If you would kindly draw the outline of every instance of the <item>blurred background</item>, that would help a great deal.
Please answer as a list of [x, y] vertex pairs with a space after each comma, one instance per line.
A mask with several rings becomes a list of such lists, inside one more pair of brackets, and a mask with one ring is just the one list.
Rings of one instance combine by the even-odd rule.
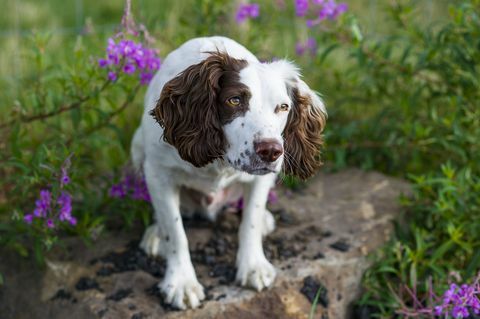
[[[240, 23], [236, 18], [241, 1], [133, 0], [131, 11], [136, 22], [144, 24], [156, 41], [150, 46], [159, 50], [160, 59], [189, 38], [207, 35], [225, 35], [242, 43], [261, 59], [288, 58], [300, 66], [306, 82], [323, 95], [329, 114], [326, 131], [325, 170], [336, 171], [351, 167], [378, 171], [406, 179], [412, 183], [413, 197], [400, 199], [405, 213], [391, 241], [371, 259], [375, 262], [364, 278], [365, 295], [358, 303], [372, 307], [379, 317], [390, 318], [399, 308], [418, 305], [411, 295], [398, 296], [389, 287], [411, 287], [420, 301], [432, 290], [426, 281], [431, 278], [438, 295], [445, 291], [452, 271], [466, 282], [471, 282], [480, 269], [480, 112], [480, 2], [476, 0], [347, 0], [348, 11], [309, 28], [306, 21], [315, 18], [315, 12], [299, 15], [296, 1], [283, 0], [259, 1], [260, 14]], [[138, 79], [123, 74], [113, 83], [107, 79], [107, 69], [99, 67], [98, 60], [106, 55], [107, 40], [122, 30], [121, 21], [125, 6], [122, 0], [2, 0], [0, 7], [0, 243], [26, 256], [33, 251], [41, 263], [43, 252], [61, 241], [62, 236], [76, 235], [92, 241], [113, 226], [127, 227], [136, 222], [150, 223], [149, 203], [134, 201], [113, 201], [108, 191], [113, 181], [118, 181], [129, 158], [130, 139], [139, 123], [145, 86], [138, 85]], [[26, 225], [23, 218], [34, 206], [39, 190], [48, 184], [72, 153], [70, 193], [78, 223], [75, 227], [61, 227], [54, 232], [39, 225]], [[283, 181], [287, 187], [301, 187], [303, 182], [284, 176]]]

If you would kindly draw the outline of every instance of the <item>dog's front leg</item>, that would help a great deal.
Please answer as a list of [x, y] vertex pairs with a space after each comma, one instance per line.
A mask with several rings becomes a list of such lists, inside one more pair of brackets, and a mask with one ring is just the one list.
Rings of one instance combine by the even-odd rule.
[[164, 279], [159, 285], [160, 289], [164, 293], [166, 302], [178, 308], [183, 309], [190, 307], [195, 309], [205, 297], [202, 287], [197, 279], [190, 257], [187, 238], [184, 230], [180, 210], [179, 195], [179, 187], [165, 169], [153, 167], [147, 160], [144, 167], [146, 181], [155, 212], [155, 224], [149, 227], [146, 232], [142, 241], [141, 246], [148, 253], [165, 257], [167, 262], [167, 267]]
[[[268, 175], [256, 177], [252, 183], [245, 184], [244, 199], [244, 206], [242, 220], [239, 231], [239, 248], [236, 261], [237, 271], [236, 280], [243, 286], [249, 286], [259, 291], [273, 283], [276, 273], [274, 266], [266, 259], [262, 245], [262, 235], [266, 233], [266, 222], [274, 223], [270, 214], [266, 209], [266, 205], [269, 191], [273, 184], [276, 176], [273, 173]], [[273, 229], [273, 223], [270, 227]]]

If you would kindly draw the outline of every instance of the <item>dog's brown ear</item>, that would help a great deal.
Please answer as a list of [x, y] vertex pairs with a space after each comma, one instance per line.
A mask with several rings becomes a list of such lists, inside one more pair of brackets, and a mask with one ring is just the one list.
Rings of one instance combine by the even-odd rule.
[[203, 61], [188, 68], [165, 84], [155, 107], [150, 113], [164, 129], [163, 139], [177, 149], [181, 158], [197, 167], [204, 166], [218, 158], [223, 156], [226, 142], [220, 120], [217, 105], [217, 99], [220, 89], [219, 83], [225, 67], [231, 58], [225, 53], [214, 52]]
[[296, 176], [303, 180], [312, 176], [322, 164], [320, 156], [320, 151], [323, 141], [322, 132], [325, 126], [326, 120], [326, 113], [323, 103], [316, 93], [311, 90], [304, 82], [297, 77], [292, 80], [287, 82], [287, 88], [289, 91], [293, 106], [288, 118], [286, 126], [283, 133], [284, 139], [285, 157], [283, 170], [287, 174]]

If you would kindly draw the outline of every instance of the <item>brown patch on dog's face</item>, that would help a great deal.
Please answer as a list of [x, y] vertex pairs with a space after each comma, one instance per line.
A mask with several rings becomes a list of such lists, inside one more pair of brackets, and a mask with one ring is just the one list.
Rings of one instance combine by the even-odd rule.
[[[235, 59], [222, 52], [209, 52], [210, 56], [203, 61], [189, 67], [165, 84], [155, 108], [150, 113], [164, 129], [163, 139], [176, 148], [181, 158], [197, 167], [204, 166], [223, 156], [225, 152], [226, 139], [223, 130], [223, 125], [244, 114], [248, 108], [249, 93], [247, 87], [239, 82], [239, 72], [248, 64], [246, 60]], [[241, 96], [242, 103], [236, 107], [225, 105], [225, 101], [234, 96]]]
[[[249, 101], [251, 97], [251, 93], [248, 87], [244, 84], [240, 82], [240, 72], [248, 63], [244, 60], [236, 60], [235, 64], [229, 65], [232, 69], [224, 72], [220, 80], [220, 85], [221, 89], [218, 100], [220, 120], [223, 126], [233, 121], [234, 119], [243, 115], [248, 111], [249, 105]], [[229, 101], [232, 99], [239, 99], [239, 105], [232, 105]]]

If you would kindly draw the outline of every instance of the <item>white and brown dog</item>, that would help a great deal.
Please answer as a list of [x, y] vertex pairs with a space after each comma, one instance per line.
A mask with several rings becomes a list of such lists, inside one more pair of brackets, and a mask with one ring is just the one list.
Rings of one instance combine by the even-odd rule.
[[273, 284], [276, 273], [274, 266], [266, 259], [262, 245], [262, 237], [274, 229], [274, 219], [266, 208], [267, 196], [280, 171], [305, 179], [312, 175], [320, 165], [321, 133], [325, 125], [326, 111], [320, 98], [301, 80], [297, 67], [288, 61], [282, 60], [263, 64], [244, 47], [231, 39], [221, 37], [193, 38], [168, 55], [149, 87], [145, 99], [145, 109], [141, 124], [132, 140], [132, 159], [136, 168], [144, 174], [155, 212], [155, 223], [146, 230], [140, 246], [149, 254], [166, 258], [167, 264], [166, 274], [160, 286], [167, 302], [178, 308], [197, 307], [204, 298], [203, 288], [197, 279], [190, 257], [187, 239], [180, 214], [196, 211], [202, 212], [211, 219], [227, 204], [243, 195], [245, 203], [239, 233], [239, 247], [236, 260], [237, 273], [236, 278], [241, 285], [260, 290]]

